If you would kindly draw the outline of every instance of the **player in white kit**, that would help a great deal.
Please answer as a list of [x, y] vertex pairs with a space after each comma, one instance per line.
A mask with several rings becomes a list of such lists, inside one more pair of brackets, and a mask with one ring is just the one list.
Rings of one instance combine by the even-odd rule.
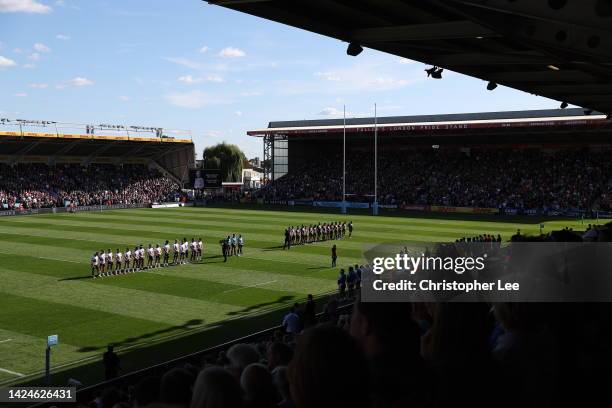
[[179, 244], [177, 240], [176, 239], [173, 245], [173, 259], [172, 263], [175, 265], [179, 262], [180, 258], [180, 249]]
[[156, 244], [155, 253], [155, 268], [156, 268], [160, 267], [162, 251], [162, 249], [159, 244]]
[[123, 255], [120, 251], [118, 247], [116, 250], [115, 257], [116, 255], [115, 266], [115, 273], [117, 274], [121, 273], [121, 269], [123, 261]]
[[126, 247], [125, 257], [124, 264], [124, 272], [126, 273], [131, 271], [131, 266], [130, 262], [132, 261], [132, 252], [129, 247]]
[[105, 251], [103, 250], [101, 251], [100, 260], [100, 276], [106, 276], [106, 266], [107, 256]]
[[92, 278], [96, 278], [99, 273], [99, 256], [97, 251], [92, 257], [91, 260], [91, 272]]
[[113, 275], [114, 257], [114, 255], [111, 249], [109, 247], [107, 254], [107, 275]]
[[198, 259], [200, 262], [203, 258], [203, 242], [201, 238], [199, 238], [198, 240], [197, 247]]

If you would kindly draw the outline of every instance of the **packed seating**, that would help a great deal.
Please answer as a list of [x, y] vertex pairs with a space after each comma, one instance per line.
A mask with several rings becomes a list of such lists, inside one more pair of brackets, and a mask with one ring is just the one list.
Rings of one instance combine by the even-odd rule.
[[0, 164], [0, 210], [25, 209], [56, 207], [62, 207], [72, 204], [80, 206], [106, 204], [135, 204], [168, 201], [174, 201], [180, 191], [178, 184], [158, 172], [143, 165], [129, 164], [118, 166], [107, 164], [91, 164], [85, 167], [78, 164], [57, 164], [52, 166], [38, 163], [18, 163], [13, 166], [6, 164]]
[[[381, 204], [433, 205], [500, 208], [535, 209], [563, 209], [612, 210], [612, 163], [607, 152], [573, 151], [546, 152], [538, 150], [473, 150], [469, 153], [453, 149], [397, 150], [380, 152], [378, 160], [378, 199]], [[312, 199], [317, 200], [342, 200], [342, 157], [337, 155], [320, 155], [291, 170], [288, 174], [263, 189], [258, 196], [268, 200]], [[374, 190], [373, 153], [349, 152], [347, 158], [346, 191], [348, 201], [371, 201]]]

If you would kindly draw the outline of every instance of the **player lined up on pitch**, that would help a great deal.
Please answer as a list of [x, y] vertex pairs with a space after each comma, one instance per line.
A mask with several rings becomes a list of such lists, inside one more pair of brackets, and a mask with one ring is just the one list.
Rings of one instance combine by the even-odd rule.
[[320, 223], [316, 225], [312, 224], [308, 226], [303, 225], [297, 227], [291, 226], [286, 228], [284, 232], [284, 242], [283, 249], [290, 249], [292, 245], [299, 245], [330, 240], [335, 240], [344, 238], [348, 228], [348, 237], [351, 238], [353, 230], [353, 225], [352, 221], [347, 222], [342, 222]]
[[142, 270], [179, 265], [201, 261], [204, 249], [202, 239], [200, 238], [189, 241], [185, 238], [182, 240], [175, 240], [172, 245], [167, 239], [162, 247], [157, 243], [154, 247], [151, 243], [146, 250], [141, 243], [132, 250], [128, 246], [124, 252], [117, 248], [114, 253], [111, 249], [95, 252], [91, 259], [91, 274], [93, 278], [137, 272]]
[[235, 233], [231, 235], [233, 236], [228, 236], [220, 241], [222, 255], [224, 258], [224, 262], [227, 262], [228, 256], [236, 256], [240, 257], [243, 253], [244, 239], [240, 233], [237, 238]]

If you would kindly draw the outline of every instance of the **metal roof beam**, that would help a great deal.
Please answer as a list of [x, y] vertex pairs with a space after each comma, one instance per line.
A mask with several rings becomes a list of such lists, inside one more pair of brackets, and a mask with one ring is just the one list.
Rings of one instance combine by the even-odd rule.
[[495, 37], [500, 35], [489, 29], [470, 21], [466, 20], [464, 21], [446, 22], [442, 23], [422, 24], [394, 26], [360, 29], [352, 31], [350, 35], [353, 40], [365, 43], [405, 41], [446, 40], [451, 39]]
[[584, 72], [575, 70], [561, 70], [557, 71], [551, 70], [546, 71], [523, 71], [501, 72], [487, 74], [490, 80], [498, 82], [550, 82], [554, 83], [565, 82], [569, 82], [584, 83], [589, 82], [598, 83], [597, 78]]
[[513, 53], [509, 54], [481, 53], [457, 53], [438, 56], [432, 56], [431, 60], [441, 67], [464, 66], [475, 66], [498, 65], [519, 65], [524, 64], [539, 65], [543, 66], [560, 63], [557, 59], [549, 56], [534, 54], [527, 54]]

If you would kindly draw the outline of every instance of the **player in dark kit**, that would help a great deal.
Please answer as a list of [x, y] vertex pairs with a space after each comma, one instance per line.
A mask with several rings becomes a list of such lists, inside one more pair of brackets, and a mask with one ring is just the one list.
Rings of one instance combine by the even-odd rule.
[[224, 262], [227, 262], [228, 254], [229, 250], [229, 246], [228, 242], [229, 236], [228, 239], [222, 239], [220, 242], [221, 246], [222, 254], [224, 258]]
[[283, 249], [289, 249], [291, 248], [291, 244], [290, 229], [288, 228], [286, 228], [284, 233], [285, 237], [284, 242]]
[[342, 269], [341, 268], [339, 277], [337, 281], [340, 299], [345, 297], [346, 287], [347, 277], [346, 277], [344, 269]]
[[349, 221], [348, 225], [349, 237], [350, 239], [352, 236], [353, 229], [353, 225], [352, 221]]
[[337, 248], [334, 244], [331, 250], [332, 263], [332, 267], [334, 267], [336, 266], [337, 256]]

